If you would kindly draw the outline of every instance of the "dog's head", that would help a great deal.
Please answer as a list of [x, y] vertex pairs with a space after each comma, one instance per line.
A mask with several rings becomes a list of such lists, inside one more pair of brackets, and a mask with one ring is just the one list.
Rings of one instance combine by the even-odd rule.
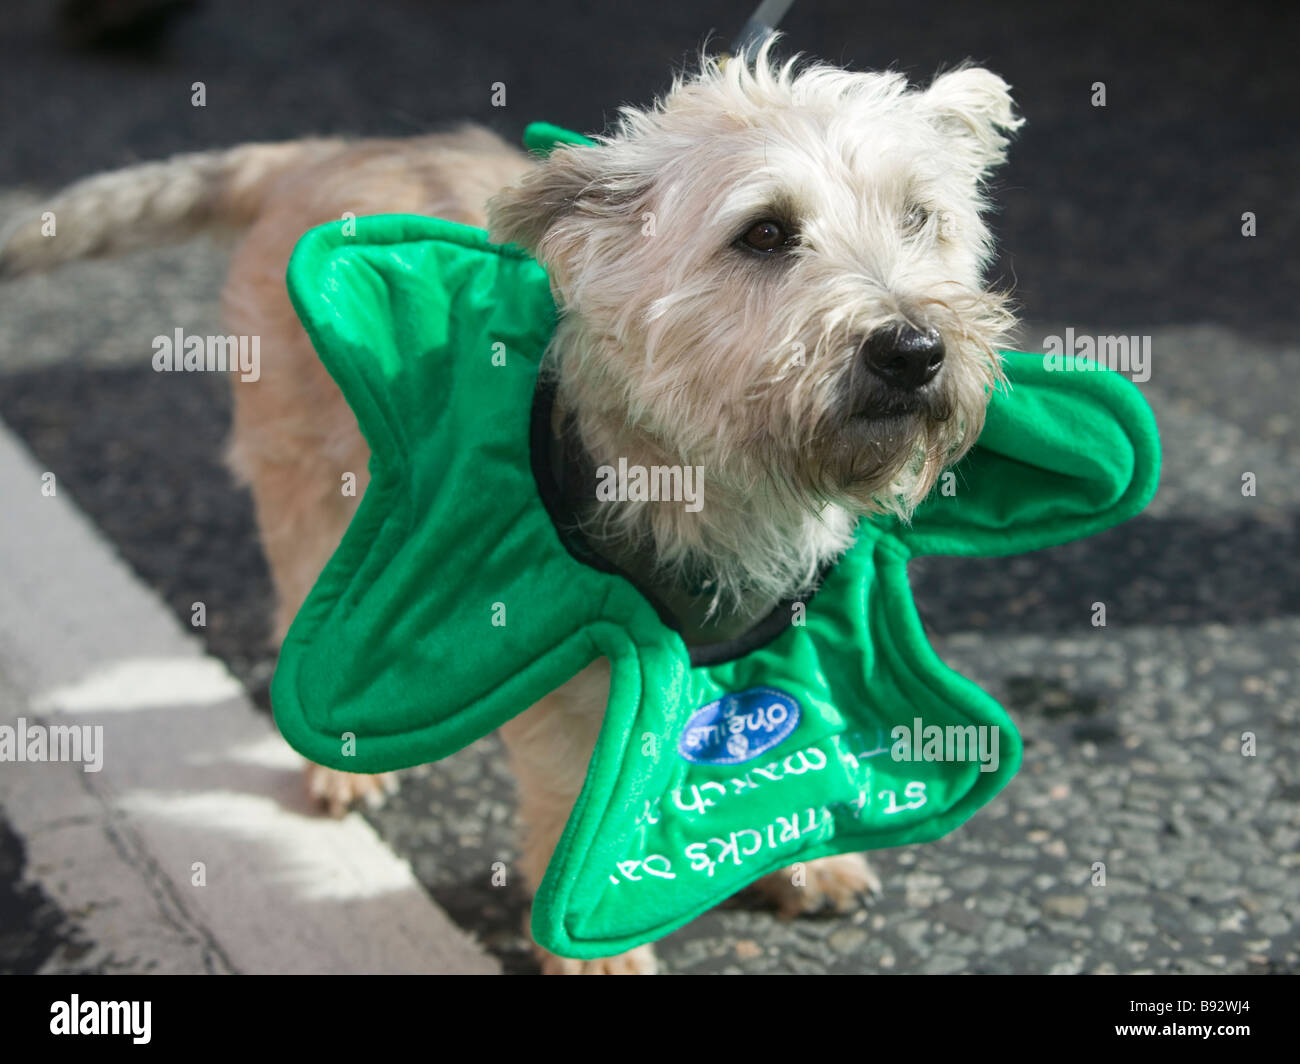
[[752, 62], [707, 60], [649, 110], [624, 108], [617, 130], [597, 146], [562, 147], [489, 205], [493, 240], [519, 243], [547, 266], [563, 315], [555, 340], [563, 397], [587, 424], [638, 433], [669, 460], [704, 467], [713, 492], [785, 491], [815, 511], [832, 502], [856, 511], [908, 511], [928, 493], [941, 469], [967, 449], [981, 429], [988, 394], [999, 373], [995, 349], [1012, 322], [1003, 297], [983, 287], [991, 236], [981, 217], [984, 179], [1004, 157], [1007, 133], [1019, 126], [1005, 82], [987, 70], [967, 67], [943, 74], [926, 90], [910, 90], [902, 75], [772, 63], [766, 46]]

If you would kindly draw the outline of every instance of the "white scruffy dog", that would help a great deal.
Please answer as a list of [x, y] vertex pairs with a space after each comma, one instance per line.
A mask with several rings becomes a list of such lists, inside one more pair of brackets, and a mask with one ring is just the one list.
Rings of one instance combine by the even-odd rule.
[[[244, 229], [224, 298], [233, 330], [262, 338], [262, 380], [237, 384], [232, 464], [251, 487], [279, 598], [277, 631], [281, 636], [350, 520], [357, 499], [339, 496], [340, 470], [365, 471], [368, 454], [352, 415], [312, 350], [288, 303], [282, 277], [293, 244], [307, 228], [351, 213], [420, 212], [488, 228], [496, 241], [520, 243], [547, 267], [562, 315], [546, 363], [558, 386], [553, 421], [562, 476], [599, 466], [690, 467], [704, 470], [702, 506], [603, 498], [574, 476], [572, 513], [591, 547], [653, 589], [676, 613], [687, 641], [712, 641], [742, 632], [782, 600], [806, 592], [852, 541], [856, 520], [872, 512], [908, 513], [977, 438], [999, 369], [996, 350], [1013, 322], [1004, 297], [986, 288], [983, 276], [991, 251], [983, 186], [1019, 123], [1005, 82], [985, 69], [959, 67], [917, 91], [900, 75], [773, 61], [769, 43], [748, 61], [708, 59], [649, 109], [625, 108], [614, 131], [594, 147], [566, 146], [539, 162], [480, 129], [404, 140], [313, 140], [187, 155], [82, 181], [46, 206], [57, 216], [57, 237], [43, 237], [39, 220], [21, 220], [0, 252], [0, 269], [14, 273], [224, 226]], [[525, 827], [521, 871], [536, 886], [580, 789], [605, 707], [609, 667], [600, 660], [505, 727]], [[763, 884], [790, 911], [849, 904], [875, 881], [861, 856], [813, 861], [800, 887], [779, 872]], [[336, 812], [391, 785], [391, 780], [311, 768], [312, 787]], [[544, 971], [645, 972], [655, 968], [647, 945], [616, 958], [581, 962], [543, 955]]]

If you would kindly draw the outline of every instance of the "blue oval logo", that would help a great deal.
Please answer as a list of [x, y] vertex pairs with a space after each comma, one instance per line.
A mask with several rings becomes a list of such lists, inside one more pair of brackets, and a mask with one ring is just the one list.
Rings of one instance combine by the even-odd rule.
[[708, 765], [734, 765], [749, 761], [778, 745], [793, 733], [800, 721], [801, 711], [798, 702], [790, 695], [771, 687], [758, 687], [734, 694], [728, 694], [696, 711], [689, 719], [679, 739], [678, 752], [689, 762]]

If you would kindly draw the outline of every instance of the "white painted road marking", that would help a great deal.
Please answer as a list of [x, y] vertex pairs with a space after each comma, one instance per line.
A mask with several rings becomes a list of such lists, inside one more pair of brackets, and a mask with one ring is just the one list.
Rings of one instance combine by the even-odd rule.
[[0, 425], [0, 559], [0, 725], [28, 722], [103, 726], [103, 771], [88, 773], [77, 763], [0, 762], [0, 806], [28, 849], [27, 875], [80, 923], [106, 969], [127, 971], [296, 973], [495, 972], [498, 965], [450, 922], [417, 883], [407, 863], [395, 855], [358, 815], [328, 821], [309, 807], [301, 780], [301, 762], [250, 703], [239, 685], [108, 547], [62, 489], [51, 498], [40, 493], [42, 470], [9, 431]]

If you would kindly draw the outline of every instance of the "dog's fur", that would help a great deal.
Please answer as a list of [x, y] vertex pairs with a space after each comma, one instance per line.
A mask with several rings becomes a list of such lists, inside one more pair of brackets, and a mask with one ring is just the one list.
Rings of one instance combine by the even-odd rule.
[[[251, 489], [278, 596], [275, 636], [281, 637], [356, 509], [339, 491], [340, 471], [354, 471], [364, 489], [368, 452], [352, 416], [295, 318], [282, 281], [288, 255], [303, 231], [345, 215], [414, 211], [489, 229], [495, 241], [519, 243], [546, 265], [562, 315], [546, 364], [558, 381], [556, 424], [567, 418], [595, 464], [704, 467], [706, 500], [698, 513], [666, 503], [605, 502], [578, 515], [603, 553], [643, 564], [645, 579], [667, 593], [703, 576], [708, 618], [753, 620], [779, 600], [805, 591], [850, 543], [857, 517], [876, 511], [906, 516], [977, 437], [998, 371], [996, 349], [1012, 322], [1005, 300], [982, 283], [991, 248], [982, 189], [1018, 124], [1006, 84], [987, 70], [967, 66], [939, 76], [927, 90], [910, 90], [901, 75], [773, 63], [767, 46], [749, 62], [706, 59], [650, 109], [624, 109], [616, 129], [596, 147], [562, 147], [540, 163], [479, 128], [405, 140], [312, 140], [191, 155], [88, 179], [53, 200], [59, 236], [46, 240], [30, 219], [12, 230], [0, 254], [0, 268], [15, 273], [225, 226], [248, 228], [234, 255], [224, 301], [232, 331], [262, 337], [262, 380], [236, 385], [231, 465]], [[537, 885], [580, 788], [606, 703], [609, 666], [600, 660], [502, 729], [519, 786], [524, 876]], [[934, 381], [904, 395], [862, 367], [868, 338], [904, 324], [938, 332], [947, 354]], [[846, 903], [875, 882], [860, 856], [814, 861], [802, 889], [778, 873], [766, 885], [787, 910]], [[336, 812], [392, 786], [388, 777], [354, 776], [311, 767], [312, 790]], [[544, 956], [545, 971], [653, 971], [651, 946], [615, 958], [581, 963]], [[763, 256], [737, 242], [748, 228], [773, 219], [794, 235], [787, 249]]]

